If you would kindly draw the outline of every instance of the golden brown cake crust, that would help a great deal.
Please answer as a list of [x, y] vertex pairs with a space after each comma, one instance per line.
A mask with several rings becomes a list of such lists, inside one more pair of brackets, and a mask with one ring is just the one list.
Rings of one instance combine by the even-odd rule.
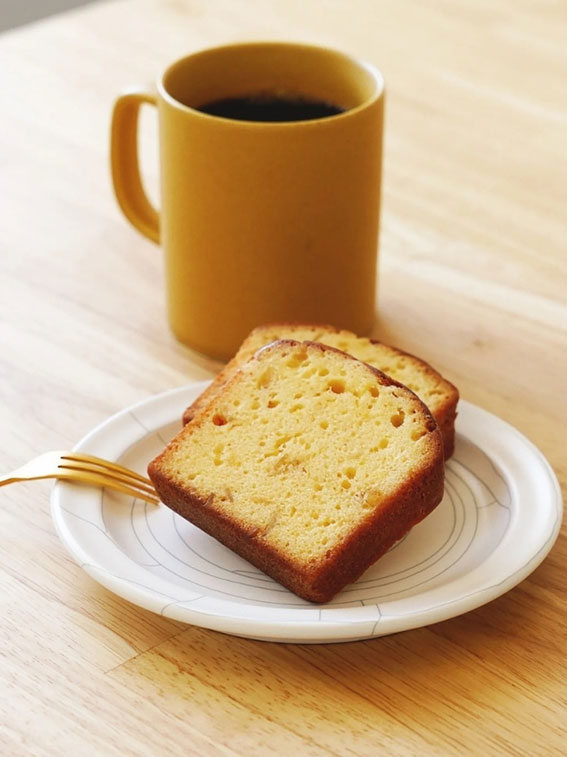
[[[292, 335], [293, 331], [308, 325], [290, 322], [283, 322], [279, 323], [267, 324], [253, 329], [244, 341], [236, 354], [217, 375], [207, 389], [189, 406], [185, 409], [182, 418], [183, 426], [191, 421], [199, 408], [205, 406], [213, 397], [217, 395], [224, 385], [243, 362], [242, 355], [250, 341], [254, 340], [255, 336], [269, 330], [280, 330], [285, 333], [279, 338], [286, 339], [295, 339]], [[334, 333], [339, 333], [339, 329], [329, 325], [314, 325], [315, 328], [319, 328], [323, 331], [330, 331]]]
[[[418, 471], [406, 478], [381, 503], [379, 508], [370, 512], [343, 540], [328, 551], [323, 561], [314, 561], [308, 569], [281, 550], [276, 549], [264, 539], [260, 529], [247, 527], [215, 506], [215, 494], [200, 492], [189, 483], [181, 484], [164, 471], [162, 460], [169, 450], [183, 444], [184, 436], [198, 433], [200, 425], [210, 421], [216, 410], [218, 398], [229, 392], [232, 385], [239, 381], [239, 371], [233, 372], [217, 398], [199, 408], [192, 421], [148, 467], [148, 472], [163, 502], [168, 506], [304, 599], [320, 603], [327, 602], [346, 585], [354, 581], [412, 527], [430, 513], [443, 498], [444, 474], [442, 438], [434, 419], [424, 404], [408, 389], [376, 369], [334, 348], [317, 343], [304, 343], [309, 349], [324, 352], [336, 352], [347, 360], [362, 365], [381, 386], [399, 387], [404, 400], [420, 413], [427, 429], [422, 465]], [[283, 340], [260, 350], [264, 352], [279, 349], [282, 344], [301, 345], [290, 340]], [[259, 360], [257, 354], [250, 362]]]
[[380, 511], [379, 517], [370, 518], [353, 532], [350, 538], [333, 552], [325, 566], [316, 566], [307, 577], [286, 557], [257, 538], [257, 534], [247, 532], [236, 522], [221, 513], [210, 514], [207, 503], [197, 492], [182, 489], [163, 475], [155, 465], [150, 468], [149, 473], [162, 500], [173, 510], [194, 524], [302, 598], [317, 603], [326, 603], [347, 585], [355, 581], [415, 525], [435, 509], [443, 497], [443, 480], [442, 457], [439, 462], [433, 463], [423, 474], [419, 481], [409, 481]]
[[[283, 339], [296, 339], [294, 332], [309, 328], [321, 332], [320, 340], [324, 343], [324, 333], [339, 335], [342, 331], [334, 326], [323, 324], [304, 324], [288, 322], [281, 322], [258, 327], [250, 333], [237, 353], [218, 374], [206, 390], [184, 411], [182, 419], [184, 425], [190, 422], [198, 410], [213, 399], [248, 356], [248, 345], [255, 342], [258, 337], [265, 333], [280, 332]], [[443, 388], [444, 400], [438, 401], [432, 413], [442, 433], [445, 459], [449, 459], [454, 452], [455, 438], [455, 425], [459, 395], [457, 388], [450, 382], [439, 374], [430, 364], [414, 355], [371, 338], [367, 340], [372, 344], [390, 350], [393, 354], [406, 357], [419, 364], [422, 373], [429, 376], [432, 382], [437, 382]]]

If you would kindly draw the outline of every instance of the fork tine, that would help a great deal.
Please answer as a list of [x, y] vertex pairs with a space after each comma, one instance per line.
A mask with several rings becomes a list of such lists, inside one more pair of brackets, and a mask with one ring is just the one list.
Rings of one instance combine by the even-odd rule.
[[95, 474], [103, 477], [107, 479], [119, 482], [145, 492], [151, 495], [155, 495], [155, 490], [152, 483], [149, 479], [137, 478], [133, 478], [132, 476], [111, 470], [101, 470], [101, 468], [86, 462], [62, 461], [58, 464], [58, 470], [66, 470], [81, 471], [90, 474]]
[[56, 478], [92, 484], [96, 486], [113, 488], [126, 494], [142, 499], [155, 505], [159, 505], [159, 499], [150, 480], [128, 469], [100, 458], [64, 451], [51, 451], [38, 456], [6, 475], [0, 475], [0, 486], [22, 481]]
[[61, 459], [77, 462], [89, 464], [102, 467], [105, 470], [110, 470], [122, 474], [130, 479], [135, 479], [143, 483], [148, 484], [153, 486], [148, 478], [116, 463], [94, 456], [82, 453], [70, 452], [65, 452], [61, 454]]
[[76, 481], [101, 487], [107, 487], [146, 501], [155, 505], [159, 504], [159, 500], [155, 492], [151, 493], [148, 489], [142, 488], [138, 488], [134, 485], [128, 485], [117, 479], [110, 479], [108, 475], [76, 469], [60, 469], [53, 475], [60, 479], [72, 481]]

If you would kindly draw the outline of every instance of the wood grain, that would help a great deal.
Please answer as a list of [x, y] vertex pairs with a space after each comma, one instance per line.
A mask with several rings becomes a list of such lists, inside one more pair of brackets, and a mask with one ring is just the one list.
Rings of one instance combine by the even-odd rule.
[[[550, 0], [431, 2], [255, 0], [126, 0], [100, 3], [0, 36], [0, 64], [3, 74], [1, 161], [2, 231], [0, 238], [0, 470], [8, 470], [47, 449], [69, 447], [111, 413], [160, 391], [213, 375], [219, 366], [176, 343], [165, 324], [161, 252], [131, 229], [120, 215], [111, 192], [107, 159], [110, 106], [116, 93], [131, 84], [152, 82], [165, 65], [185, 52], [237, 39], [291, 39], [332, 45], [373, 61], [385, 74], [388, 95], [377, 336], [432, 361], [471, 400], [513, 424], [545, 453], [565, 489], [567, 405], [566, 123], [567, 23], [564, 3]], [[566, 530], [545, 562], [515, 590], [474, 612], [434, 626], [370, 641], [326, 646], [280, 645], [239, 639], [169, 621], [131, 605], [98, 586], [70, 559], [57, 537], [49, 515], [49, 483], [39, 482], [0, 490], [0, 595], [1, 655], [0, 752], [7, 755], [238, 755], [243, 754], [358, 755], [565, 754]], [[157, 198], [156, 125], [150, 112], [143, 114], [142, 154], [149, 190]]]

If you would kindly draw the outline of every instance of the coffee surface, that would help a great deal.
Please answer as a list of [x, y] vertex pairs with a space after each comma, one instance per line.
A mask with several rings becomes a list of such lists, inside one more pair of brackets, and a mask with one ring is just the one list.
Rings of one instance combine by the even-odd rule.
[[201, 112], [223, 118], [246, 121], [269, 122], [287, 122], [311, 120], [328, 117], [342, 113], [345, 109], [331, 103], [306, 98], [263, 94], [219, 99], [202, 105], [197, 108]]

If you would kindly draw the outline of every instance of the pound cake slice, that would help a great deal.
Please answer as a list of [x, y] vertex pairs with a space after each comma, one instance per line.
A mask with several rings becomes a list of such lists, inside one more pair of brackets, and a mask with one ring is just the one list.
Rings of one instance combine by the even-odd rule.
[[435, 418], [443, 436], [445, 460], [454, 453], [455, 423], [459, 394], [457, 389], [426, 362], [405, 352], [372, 339], [358, 337], [354, 333], [329, 326], [283, 324], [279, 323], [259, 327], [253, 330], [243, 343], [237, 354], [224, 368], [209, 387], [183, 414], [184, 424], [189, 422], [198, 408], [215, 396], [235, 370], [263, 346], [278, 339], [292, 339], [298, 341], [314, 341], [342, 350], [378, 369], [414, 391], [427, 406]]
[[263, 348], [237, 370], [209, 403], [200, 407], [191, 420], [147, 469], [163, 503], [214, 537], [299, 596], [314, 602], [327, 602], [346, 585], [354, 581], [410, 529], [433, 510], [443, 497], [444, 473], [442, 436], [430, 412], [414, 393], [381, 372], [343, 352], [319, 343], [279, 340]]

